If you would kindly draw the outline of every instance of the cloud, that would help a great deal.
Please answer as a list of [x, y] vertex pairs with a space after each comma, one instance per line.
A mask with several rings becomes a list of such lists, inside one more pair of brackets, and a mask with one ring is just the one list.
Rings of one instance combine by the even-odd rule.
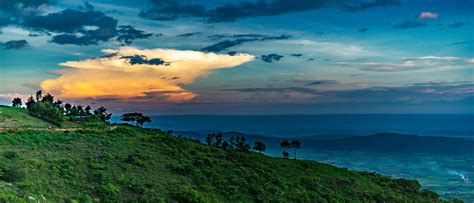
[[270, 54], [266, 55], [262, 55], [261, 57], [262, 61], [269, 63], [272, 63], [276, 61], [280, 61], [284, 56], [276, 54]]
[[336, 84], [339, 82], [335, 80], [317, 80], [304, 84], [307, 86], [323, 85], [330, 84]]
[[120, 42], [127, 45], [131, 44], [133, 40], [149, 38], [154, 35], [137, 29], [129, 25], [124, 25], [117, 27], [117, 20], [100, 11], [95, 10], [94, 6], [86, 1], [78, 10], [74, 9], [66, 9], [57, 12], [49, 7], [54, 4], [57, 0], [38, 0], [34, 1], [30, 0], [6, 0], [0, 2], [0, 19], [0, 27], [10, 25], [16, 25], [32, 32], [30, 36], [38, 36], [43, 35], [52, 36], [50, 42], [59, 44], [90, 45], [96, 45], [101, 42], [106, 42], [115, 39]]
[[[226, 91], [237, 92], [245, 94], [253, 94], [260, 95], [260, 98], [265, 98], [265, 101], [279, 101], [271, 98], [277, 95], [293, 95], [292, 101], [298, 100], [313, 103], [344, 103], [348, 104], [355, 103], [385, 102], [408, 103], [420, 103], [434, 101], [447, 101], [462, 100], [474, 96], [474, 91], [472, 88], [473, 82], [458, 82], [456, 83], [442, 82], [436, 83], [427, 83], [413, 84], [404, 86], [384, 87], [373, 87], [356, 89], [336, 90], [326, 90], [310, 87], [282, 87], [260, 88], [247, 88], [225, 89], [221, 91]], [[262, 101], [252, 101], [257, 103]]]
[[0, 43], [4, 48], [5, 49], [9, 50], [10, 49], [21, 49], [27, 47], [29, 43], [25, 40], [12, 40], [4, 43]]
[[447, 27], [450, 28], [457, 28], [465, 26], [465, 25], [469, 23], [460, 22], [456, 22], [454, 23], [448, 24]]
[[17, 14], [36, 14], [41, 11], [42, 8], [46, 6], [51, 5], [56, 3], [56, 0], [3, 0], [1, 1], [0, 2], [0, 11], [3, 11], [8, 13]]
[[430, 12], [422, 12], [416, 16], [418, 17], [416, 18], [421, 19], [437, 19], [439, 15], [438, 13]]
[[403, 58], [400, 63], [390, 63], [368, 62], [336, 62], [333, 64], [351, 67], [355, 67], [365, 71], [384, 72], [411, 71], [409, 70], [427, 70], [444, 68], [465, 67], [474, 66], [474, 62], [472, 58], [463, 58], [447, 56], [422, 56], [424, 57], [410, 58]]
[[165, 49], [148, 49], [142, 50], [130, 47], [126, 47], [118, 50], [103, 50], [107, 55], [103, 57], [89, 59], [81, 61], [71, 61], [60, 64], [64, 68], [59, 71], [60, 77], [41, 82], [41, 88], [45, 91], [56, 95], [61, 98], [76, 99], [82, 99], [86, 98], [93, 99], [107, 98], [128, 99], [147, 98], [154, 96], [156, 100], [161, 100], [171, 102], [179, 102], [189, 100], [197, 96], [197, 94], [188, 90], [183, 89], [180, 85], [190, 84], [194, 82], [197, 78], [209, 75], [214, 70], [234, 67], [253, 60], [256, 57], [246, 54], [238, 54], [233, 56], [210, 53], [205, 53], [194, 51], [185, 51]]
[[149, 0], [151, 7], [140, 12], [140, 16], [146, 18], [156, 20], [175, 20], [182, 17], [195, 17], [202, 18], [209, 22], [229, 22], [244, 18], [264, 16], [272, 16], [295, 12], [299, 12], [325, 8], [336, 8], [347, 11], [359, 11], [377, 7], [381, 7], [397, 5], [401, 4], [399, 0], [381, 0], [365, 1], [355, 0], [347, 1], [325, 0], [295, 0], [291, 1], [283, 0], [262, 0], [253, 2], [249, 1], [237, 3], [229, 3], [213, 8], [207, 8], [200, 4], [192, 3], [188, 3], [178, 0]]
[[196, 35], [200, 35], [203, 33], [201, 32], [193, 32], [189, 33], [186, 33], [178, 35], [176, 36], [178, 37], [182, 37], [186, 38], [191, 37]]
[[468, 45], [474, 43], [474, 40], [467, 40], [465, 41], [459, 41], [450, 43], [450, 45]]
[[360, 28], [358, 31], [362, 33], [364, 33], [368, 31], [370, 29], [366, 28]]
[[266, 35], [250, 34], [238, 34], [236, 35], [216, 35], [210, 36], [211, 39], [215, 39], [232, 38], [232, 39], [221, 41], [215, 44], [209, 46], [202, 49], [202, 51], [213, 52], [219, 52], [223, 50], [249, 42], [261, 41], [278, 40], [284, 40], [292, 38], [293, 37], [289, 35], [271, 36]]
[[61, 33], [61, 34], [53, 36], [51, 42], [62, 44], [91, 45], [103, 41], [107, 41], [116, 36], [117, 32], [116, 28], [117, 24], [117, 20], [111, 17], [107, 16], [103, 13], [98, 11], [82, 11], [70, 9], [67, 9], [56, 13], [51, 13], [44, 16], [30, 16], [24, 19], [22, 25], [30, 29], [50, 32]]
[[132, 26], [128, 25], [122, 25], [124, 26], [119, 26], [118, 32], [117, 41], [121, 42], [127, 45], [133, 44], [132, 43], [133, 41], [137, 39], [145, 39], [150, 37], [154, 35], [152, 33], [148, 33], [144, 31], [136, 29]]
[[417, 28], [426, 26], [428, 25], [424, 22], [411, 20], [409, 20], [397, 24], [392, 27], [392, 28], [397, 29], [404, 29]]

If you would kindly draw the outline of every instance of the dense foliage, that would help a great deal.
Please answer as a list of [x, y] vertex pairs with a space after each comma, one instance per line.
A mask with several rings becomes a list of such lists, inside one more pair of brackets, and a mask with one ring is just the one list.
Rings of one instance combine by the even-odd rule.
[[153, 202], [168, 201], [191, 202], [216, 202], [233, 201], [256, 202], [338, 202], [349, 201], [426, 202], [441, 202], [436, 193], [421, 190], [418, 182], [404, 179], [393, 179], [373, 173], [351, 171], [312, 161], [292, 160], [268, 157], [262, 154], [200, 144], [159, 131], [126, 126], [103, 130], [95, 129], [70, 131], [36, 130], [0, 131], [0, 185], [3, 189], [0, 193], [0, 201], [23, 201], [29, 198], [57, 201], [78, 201], [82, 202], [99, 201], [122, 201]]
[[[111, 118], [111, 114], [107, 113], [107, 108], [101, 107], [93, 111], [90, 106], [74, 105], [67, 103], [63, 105], [63, 102], [60, 100], [55, 100], [54, 96], [50, 94], [43, 95], [41, 90], [36, 93], [36, 97], [31, 96], [26, 103], [26, 108], [31, 115], [49, 122], [57, 126], [61, 126], [65, 120], [66, 121], [76, 123], [109, 122], [107, 121]], [[12, 106], [17, 107], [21, 107], [21, 101], [19, 98], [15, 98], [12, 102]]]

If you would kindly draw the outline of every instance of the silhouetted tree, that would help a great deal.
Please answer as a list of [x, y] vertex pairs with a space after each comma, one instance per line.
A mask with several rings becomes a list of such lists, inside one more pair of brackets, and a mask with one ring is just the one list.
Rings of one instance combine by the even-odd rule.
[[248, 151], [250, 149], [250, 145], [246, 144], [246, 140], [244, 135], [237, 135], [236, 138], [236, 148], [241, 151]]
[[93, 111], [93, 112], [96, 116], [97, 117], [102, 121], [104, 122], [108, 122], [110, 119], [112, 115], [112, 114], [107, 113], [107, 109], [106, 108], [101, 106], [102, 107], [100, 107]]
[[54, 96], [52, 96], [52, 95], [48, 93], [49, 94], [44, 95], [41, 99], [41, 103], [42, 102], [53, 104], [54, 102]]
[[215, 138], [214, 146], [219, 147], [222, 145], [223, 140], [223, 136], [221, 132], [220, 132], [216, 134], [215, 134], [214, 138]]
[[36, 102], [40, 102], [40, 101], [42, 98], [42, 90], [38, 90], [36, 93]]
[[30, 96], [25, 104], [28, 110], [31, 110], [34, 104], [36, 103], [33, 97], [34, 96]]
[[144, 123], [151, 122], [151, 118], [147, 116], [146, 116], [141, 113], [133, 112], [135, 113], [129, 113], [123, 114], [121, 120], [127, 122], [135, 122], [136, 124], [136, 126], [143, 127]]
[[232, 135], [229, 141], [229, 147], [232, 148], [236, 147], [236, 137], [233, 135]]
[[15, 107], [20, 108], [22, 106], [22, 102], [21, 98], [14, 98], [12, 101], [12, 106]]
[[228, 147], [229, 149], [229, 142], [225, 141], [223, 141], [222, 146], [222, 147], [225, 151]]
[[266, 145], [262, 142], [256, 141], [254, 144], [253, 149], [261, 153], [262, 152], [266, 150]]
[[[290, 142], [289, 144], [288, 140], [283, 140], [280, 144], [280, 145], [283, 149], [283, 150], [282, 154], [284, 158], [288, 158], [288, 148], [290, 147]], [[286, 154], [287, 156], [285, 156]]]
[[64, 105], [64, 107], [66, 114], [69, 114], [71, 110], [72, 106], [71, 104], [67, 103]]
[[296, 159], [297, 148], [298, 149], [300, 149], [300, 142], [297, 140], [295, 140], [291, 142], [289, 146], [291, 148], [294, 150], [294, 159]]
[[282, 154], [284, 158], [288, 159], [289, 157], [289, 153], [287, 151], [283, 151]]
[[210, 133], [206, 136], [206, 140], [205, 138], [207, 145], [212, 146], [214, 142], [214, 136], [216, 136], [212, 133]]

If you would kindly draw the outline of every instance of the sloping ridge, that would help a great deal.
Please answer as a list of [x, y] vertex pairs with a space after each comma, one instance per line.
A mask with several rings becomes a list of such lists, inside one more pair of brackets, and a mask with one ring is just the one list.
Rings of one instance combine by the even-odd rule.
[[0, 128], [5, 128], [3, 129], [12, 128], [46, 128], [53, 127], [55, 126], [47, 122], [29, 115], [26, 109], [4, 106], [0, 105]]
[[474, 141], [462, 138], [442, 137], [426, 136], [408, 135], [393, 133], [379, 133], [367, 136], [360, 136], [340, 139], [338, 140], [317, 140], [311, 144], [316, 149], [342, 151], [366, 151], [389, 152], [407, 152], [430, 153], [474, 153]]

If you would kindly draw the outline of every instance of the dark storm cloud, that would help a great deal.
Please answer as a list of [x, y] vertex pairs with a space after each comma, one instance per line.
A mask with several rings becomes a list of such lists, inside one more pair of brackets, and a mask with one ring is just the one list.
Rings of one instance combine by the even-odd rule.
[[190, 33], [186, 33], [178, 35], [176, 36], [179, 37], [185, 37], [183, 38], [191, 37], [196, 35], [200, 35], [203, 33], [201, 32], [194, 32]]
[[148, 33], [144, 31], [136, 29], [132, 26], [128, 25], [123, 25], [125, 26], [119, 26], [117, 40], [118, 41], [127, 45], [132, 44], [133, 41], [137, 39], [145, 39], [150, 37], [154, 35], [152, 33]]
[[228, 3], [218, 7], [212, 8], [207, 8], [203, 5], [194, 3], [186, 3], [179, 0], [149, 0], [150, 4], [150, 8], [140, 12], [140, 16], [146, 18], [156, 20], [174, 20], [181, 17], [197, 17], [206, 19], [209, 22], [228, 22], [250, 17], [269, 16], [273, 16], [293, 12], [299, 12], [325, 8], [337, 8], [346, 11], [359, 11], [377, 7], [382, 7], [396, 5], [400, 5], [400, 0], [374, 0], [370, 1], [354, 0], [345, 1], [333, 0], [295, 0], [291, 1], [285, 0], [262, 0], [254, 2]]
[[395, 25], [391, 28], [398, 29], [402, 29], [417, 28], [426, 26], [428, 25], [424, 22], [415, 20], [408, 20]]
[[144, 64], [153, 65], [164, 65], [166, 66], [170, 64], [169, 62], [166, 62], [161, 59], [157, 58], [149, 59], [145, 56], [141, 55], [136, 55], [132, 56], [123, 56], [122, 58], [126, 59], [130, 59], [127, 61], [132, 65], [140, 65]]
[[0, 43], [4, 49], [10, 50], [11, 49], [21, 49], [27, 47], [29, 43], [25, 40], [12, 40], [4, 43]]
[[284, 40], [292, 38], [293, 37], [288, 35], [272, 36], [265, 35], [249, 34], [241, 34], [237, 35], [214, 35], [209, 38], [213, 39], [234, 38], [232, 39], [221, 41], [217, 43], [207, 47], [203, 48], [202, 51], [213, 52], [219, 52], [228, 48], [243, 44], [244, 43], [258, 41], [279, 40]]
[[30, 16], [24, 19], [22, 25], [28, 28], [41, 31], [63, 33], [54, 36], [51, 41], [55, 43], [63, 44], [89, 45], [107, 41], [116, 36], [117, 32], [116, 28], [117, 24], [117, 20], [111, 17], [107, 16], [103, 13], [98, 11], [82, 11], [70, 9], [67, 9], [56, 13], [52, 13], [44, 16]]
[[261, 60], [268, 63], [272, 63], [276, 61], [280, 61], [284, 56], [276, 54], [270, 54], [266, 55], [262, 55], [261, 57]]
[[0, 11], [3, 11], [4, 16], [0, 16], [0, 27], [10, 24], [20, 26], [31, 31], [30, 36], [36, 36], [45, 35], [49, 36], [54, 35], [49, 42], [60, 44], [89, 45], [95, 45], [101, 42], [107, 42], [114, 38], [118, 41], [125, 44], [131, 44], [133, 40], [147, 38], [153, 35], [134, 28], [134, 27], [127, 25], [117, 27], [117, 20], [100, 11], [96, 11], [93, 5], [87, 2], [80, 6], [78, 10], [72, 9], [67, 9], [57, 12], [42, 15], [41, 7], [53, 5], [57, 0], [2, 0], [0, 3]]

